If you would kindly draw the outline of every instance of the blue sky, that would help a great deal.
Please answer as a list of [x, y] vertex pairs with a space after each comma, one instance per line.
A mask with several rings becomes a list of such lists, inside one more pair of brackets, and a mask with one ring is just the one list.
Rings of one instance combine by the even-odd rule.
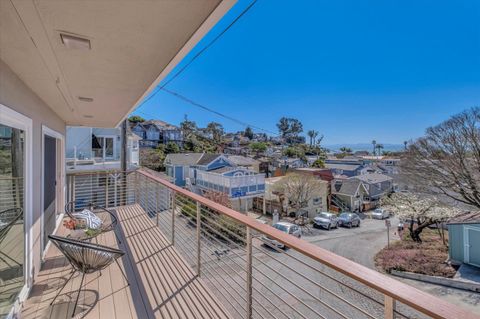
[[[250, 11], [167, 87], [215, 110], [271, 131], [277, 131], [275, 124], [281, 116], [294, 117], [302, 121], [305, 131], [314, 128], [325, 135], [324, 144], [369, 142], [373, 139], [383, 143], [399, 143], [422, 135], [426, 127], [433, 125], [467, 108], [480, 105], [480, 0], [434, 1], [380, 1], [259, 0]], [[135, 113], [147, 118], [155, 117], [178, 125], [186, 113], [201, 126], [211, 121], [221, 122], [228, 131], [242, 130], [242, 126], [195, 107], [160, 91]], [[183, 63], [226, 27], [251, 1], [239, 0], [237, 4], [188, 56]]]

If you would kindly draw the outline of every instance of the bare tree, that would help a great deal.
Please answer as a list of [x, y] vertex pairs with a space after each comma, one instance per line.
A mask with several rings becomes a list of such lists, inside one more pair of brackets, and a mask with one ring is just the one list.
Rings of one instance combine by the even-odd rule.
[[291, 207], [297, 209], [297, 210], [308, 206], [309, 201], [318, 193], [322, 186], [322, 181], [315, 177], [311, 175], [303, 174], [291, 174], [282, 179], [275, 187], [275, 191], [283, 194], [290, 204]]
[[440, 203], [437, 198], [430, 196], [422, 196], [417, 194], [407, 193], [395, 193], [381, 200], [382, 207], [390, 211], [399, 218], [407, 222], [410, 236], [414, 242], [422, 242], [420, 235], [425, 228], [431, 225], [438, 225], [461, 213], [462, 211]]
[[480, 208], [480, 108], [476, 107], [465, 111], [436, 126], [428, 128], [425, 136], [419, 139], [409, 146], [402, 163], [401, 169], [408, 181], [413, 185], [420, 188], [424, 191], [452, 199], [462, 203]]

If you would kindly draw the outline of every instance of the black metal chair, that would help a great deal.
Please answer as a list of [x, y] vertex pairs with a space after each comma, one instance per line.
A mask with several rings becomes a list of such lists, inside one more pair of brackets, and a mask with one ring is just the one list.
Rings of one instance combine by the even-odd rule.
[[79, 220], [75, 215], [78, 206], [82, 209], [88, 209], [98, 217], [99, 217], [101, 221], [101, 225], [97, 232], [92, 236], [85, 239], [90, 239], [99, 235], [106, 232], [113, 231], [119, 244], [121, 243], [120, 239], [114, 229], [118, 226], [118, 221], [115, 215], [111, 211], [104, 207], [97, 204], [91, 202], [79, 201], [72, 201], [67, 203], [65, 207], [65, 212], [70, 218], [74, 220]]
[[100, 271], [111, 265], [115, 261], [122, 272], [122, 274], [129, 286], [129, 283], [125, 273], [118, 262], [118, 258], [122, 257], [125, 253], [121, 250], [97, 244], [90, 243], [85, 241], [76, 240], [53, 235], [49, 235], [48, 237], [55, 246], [60, 250], [70, 263], [73, 269], [68, 279], [58, 292], [50, 304], [52, 305], [61, 292], [76, 272], [82, 273], [81, 281], [74, 307], [72, 317], [74, 316], [80, 293], [83, 283], [85, 275]]
[[[11, 208], [0, 212], [0, 244], [1, 244], [13, 226], [23, 215], [23, 208]], [[10, 257], [0, 250], [0, 258], [4, 263], [9, 264], [4, 258], [14, 262], [15, 264], [20, 265], [19, 263]]]

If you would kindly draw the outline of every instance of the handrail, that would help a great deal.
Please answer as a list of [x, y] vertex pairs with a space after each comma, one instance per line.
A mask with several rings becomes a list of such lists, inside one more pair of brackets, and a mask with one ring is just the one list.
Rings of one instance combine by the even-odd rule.
[[433, 318], [444, 319], [474, 319], [479, 317], [457, 306], [430, 295], [415, 288], [384, 275], [364, 266], [312, 244], [308, 242], [287, 234], [267, 225], [257, 222], [252, 218], [238, 212], [199, 195], [177, 186], [150, 173], [140, 168], [137, 173], [141, 174], [172, 190], [188, 197], [203, 205], [231, 218], [236, 221], [264, 234], [309, 257], [349, 277], [358, 281], [375, 290], [420, 312]]

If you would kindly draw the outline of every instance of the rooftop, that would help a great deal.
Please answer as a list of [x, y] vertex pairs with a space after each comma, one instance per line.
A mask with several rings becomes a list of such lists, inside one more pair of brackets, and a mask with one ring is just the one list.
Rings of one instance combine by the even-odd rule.
[[377, 173], [370, 173], [368, 174], [360, 175], [352, 177], [350, 178], [353, 179], [357, 179], [368, 184], [372, 184], [379, 183], [387, 181], [391, 181], [394, 179], [391, 177], [383, 174]]

